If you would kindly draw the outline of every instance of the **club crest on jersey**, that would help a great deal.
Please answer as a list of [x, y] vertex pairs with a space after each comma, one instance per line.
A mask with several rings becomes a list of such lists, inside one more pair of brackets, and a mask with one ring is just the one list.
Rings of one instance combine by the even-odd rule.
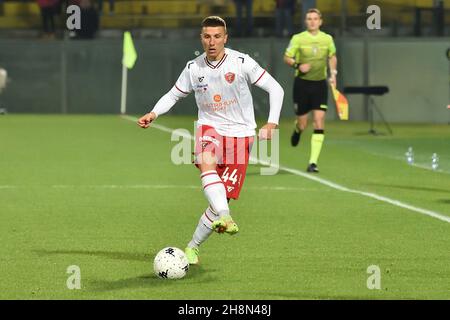
[[231, 84], [235, 79], [235, 74], [231, 72], [227, 72], [229, 73], [225, 74], [225, 80], [229, 83]]
[[313, 55], [316, 56], [318, 52], [318, 48], [319, 47], [315, 46], [313, 48]]

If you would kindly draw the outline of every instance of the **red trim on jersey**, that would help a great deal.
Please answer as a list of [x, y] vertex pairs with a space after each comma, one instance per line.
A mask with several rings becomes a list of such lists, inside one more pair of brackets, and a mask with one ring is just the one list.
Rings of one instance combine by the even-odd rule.
[[203, 189], [205, 189], [210, 186], [215, 184], [222, 183], [223, 185], [223, 182], [221, 181], [215, 181], [217, 182], [213, 182], [208, 184], [203, 187]]
[[264, 71], [261, 75], [253, 84], [256, 84], [262, 77], [266, 72], [266, 70], [264, 70]]
[[190, 94], [187, 92], [185, 92], [178, 88], [176, 84], [175, 85], [176, 89], [178, 89], [181, 93], [186, 94]]
[[224, 55], [217, 65], [215, 66], [209, 62], [207, 58], [206, 57], [204, 58], [205, 62], [210, 68], [215, 69], [219, 68], [222, 63], [223, 65], [223, 63], [225, 60], [227, 56], [227, 54], [224, 54]]
[[203, 178], [209, 175], [217, 175], [217, 172], [209, 172], [211, 173], [203, 174], [202, 173], [201, 178]]
[[207, 66], [208, 66], [213, 69], [215, 69], [215, 66], [210, 63], [209, 62], [206, 57], [204, 59]]
[[223, 58], [216, 67], [217, 68], [219, 68], [224, 62], [227, 56], [227, 54], [225, 54]]

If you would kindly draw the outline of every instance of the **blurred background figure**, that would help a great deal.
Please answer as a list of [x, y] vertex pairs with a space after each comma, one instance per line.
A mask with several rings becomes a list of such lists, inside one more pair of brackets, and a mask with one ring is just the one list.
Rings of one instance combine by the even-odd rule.
[[[253, 0], [234, 0], [236, 8], [236, 36], [239, 37], [244, 37], [244, 36], [248, 37], [252, 36], [253, 26]], [[246, 21], [245, 30], [243, 28], [243, 12], [245, 6], [246, 17]]]
[[[0, 95], [6, 86], [7, 78], [7, 71], [4, 69], [0, 67]], [[1, 99], [0, 101], [0, 114], [6, 114], [6, 109], [2, 104]]]
[[0, 67], [0, 94], [6, 86], [7, 75], [7, 71], [4, 69]]
[[81, 19], [81, 29], [75, 31], [72, 37], [76, 39], [93, 39], [95, 36], [99, 28], [99, 13], [93, 4], [91, 0], [79, 0], [78, 2], [80, 7]]
[[[275, 26], [276, 36], [279, 37], [290, 36], [294, 33], [293, 28], [293, 18], [295, 11], [295, 0], [275, 0], [276, 4], [275, 17]], [[286, 30], [286, 34], [283, 32]]]
[[[113, 14], [114, 12], [114, 8], [115, 0], [108, 0], [109, 4], [109, 14]], [[99, 12], [101, 14], [105, 13], [103, 11], [103, 4], [104, 0], [98, 0], [98, 4]]]
[[55, 23], [55, 15], [57, 15], [59, 6], [60, 4], [60, 0], [36, 0], [40, 8], [42, 20], [43, 32], [43, 37], [51, 39], [55, 37], [55, 30], [56, 32]]

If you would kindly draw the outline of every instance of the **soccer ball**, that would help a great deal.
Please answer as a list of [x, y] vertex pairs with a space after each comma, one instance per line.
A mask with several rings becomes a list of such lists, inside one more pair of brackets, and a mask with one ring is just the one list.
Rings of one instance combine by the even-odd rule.
[[189, 269], [189, 264], [186, 256], [184, 252], [178, 248], [174, 247], [167, 247], [159, 251], [154, 260], [154, 271], [156, 275], [160, 278], [165, 279], [180, 279], [184, 277], [187, 273]]

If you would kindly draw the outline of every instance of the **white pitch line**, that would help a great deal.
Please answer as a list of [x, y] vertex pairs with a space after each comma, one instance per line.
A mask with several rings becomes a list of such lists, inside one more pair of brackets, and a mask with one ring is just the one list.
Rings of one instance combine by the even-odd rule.
[[[358, 194], [364, 196], [388, 203], [395, 206], [399, 207], [425, 215], [438, 219], [445, 222], [450, 223], [450, 216], [437, 212], [430, 210], [425, 209], [418, 207], [393, 199], [373, 193], [348, 188], [339, 184], [330, 181], [295, 169], [283, 166], [279, 166], [279, 170], [285, 171], [317, 182], [335, 189], [346, 192]], [[157, 124], [150, 125], [155, 128], [169, 133], [173, 133], [176, 130]], [[250, 159], [255, 160], [261, 164], [277, 168], [277, 166], [257, 159], [252, 158]], [[135, 122], [139, 119], [126, 115], [122, 118]], [[191, 134], [188, 138], [194, 141], [194, 137]]]
[[[138, 185], [33, 185], [28, 186], [26, 185], [0, 185], [0, 189], [13, 189], [17, 188], [38, 187], [46, 187], [58, 189], [81, 188], [104, 189], [195, 189], [202, 190], [201, 185], [144, 185], [140, 184]], [[267, 186], [265, 187], [250, 187], [246, 188], [247, 190], [266, 191], [312, 191], [323, 192], [319, 190], [311, 188], [287, 187], [283, 186]]]

